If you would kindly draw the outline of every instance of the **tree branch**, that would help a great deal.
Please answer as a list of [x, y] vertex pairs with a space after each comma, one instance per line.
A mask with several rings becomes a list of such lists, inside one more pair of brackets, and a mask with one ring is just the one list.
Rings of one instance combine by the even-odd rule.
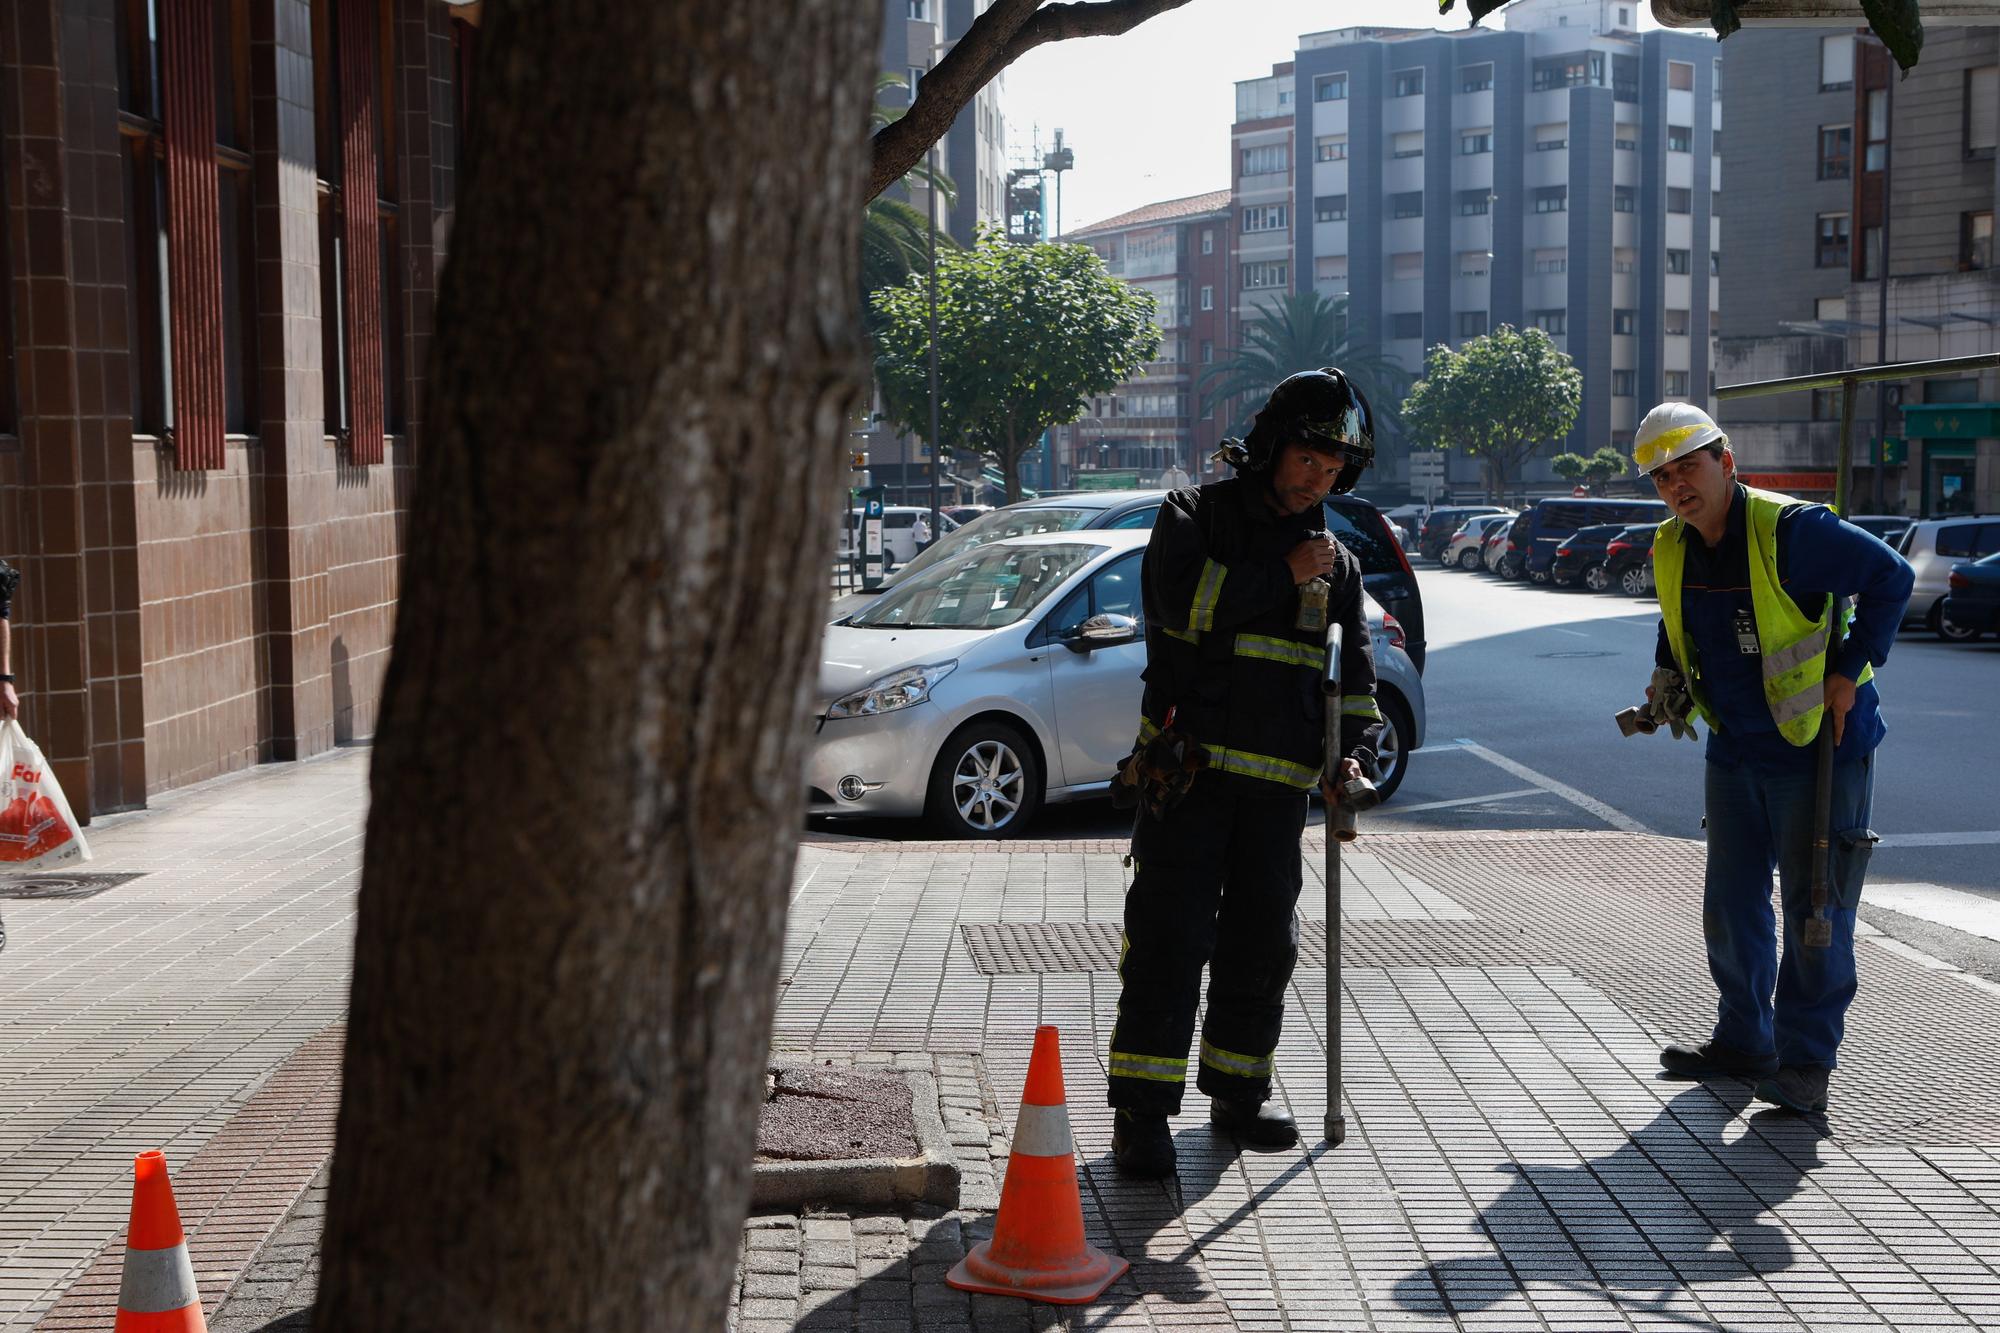
[[1041, 0], [997, 0], [959, 39], [945, 59], [923, 77], [915, 100], [904, 115], [877, 131], [873, 138], [871, 167], [865, 197], [872, 200], [917, 165], [931, 145], [943, 137], [958, 114], [986, 84], [1023, 54], [1047, 42], [1085, 37], [1119, 35], [1157, 15], [1186, 4], [1189, 0], [1101, 0], [1043, 5]]

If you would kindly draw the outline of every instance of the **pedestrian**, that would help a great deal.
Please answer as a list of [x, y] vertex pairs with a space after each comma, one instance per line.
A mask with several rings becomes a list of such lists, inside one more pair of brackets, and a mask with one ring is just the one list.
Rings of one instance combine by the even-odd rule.
[[1159, 488], [1170, 491], [1185, 488], [1192, 484], [1192, 477], [1176, 461], [1169, 464], [1159, 478]]
[[[1323, 776], [1330, 767], [1344, 780], [1373, 772], [1381, 725], [1359, 563], [1326, 533], [1321, 501], [1330, 492], [1349, 492], [1373, 458], [1372, 415], [1362, 393], [1336, 368], [1295, 374], [1276, 386], [1244, 441], [1226, 440], [1220, 453], [1238, 475], [1167, 495], [1141, 567], [1147, 659], [1138, 750], [1121, 767], [1121, 784], [1139, 789], [1119, 974], [1123, 985], [1108, 1061], [1115, 1163], [1126, 1173], [1152, 1178], [1173, 1174], [1175, 1151], [1168, 1118], [1181, 1108], [1204, 964], [1211, 970], [1196, 1083], [1211, 1099], [1210, 1122], [1250, 1146], [1277, 1151], [1298, 1142], [1293, 1119], [1269, 1101], [1286, 988], [1298, 956], [1295, 905], [1302, 883], [1300, 842], [1313, 786], [1338, 800]], [[1343, 628], [1341, 751], [1326, 755], [1323, 677], [1329, 623]]]
[[0, 559], [0, 719], [18, 719], [19, 706], [11, 660], [11, 603], [21, 577], [18, 571], [5, 561]]
[[911, 529], [915, 552], [920, 554], [932, 541], [932, 531], [926, 514], [920, 512], [915, 517]]
[[[1664, 688], [1685, 692], [1708, 731], [1704, 788], [1708, 848], [1702, 921], [1709, 967], [1720, 997], [1711, 1038], [1697, 1046], [1668, 1045], [1660, 1058], [1667, 1071], [1685, 1077], [1733, 1076], [1754, 1079], [1757, 1098], [1801, 1112], [1822, 1112], [1856, 979], [1853, 945], [1855, 913], [1875, 835], [1869, 828], [1876, 748], [1886, 732], [1872, 675], [1891, 649], [1914, 580], [1909, 564], [1881, 541], [1822, 506], [1742, 485], [1727, 436], [1703, 410], [1671, 401], [1648, 413], [1635, 436], [1635, 461], [1673, 513], [1655, 537], [1654, 562], [1661, 617], [1656, 658]], [[1808, 944], [1817, 789], [1817, 738], [1828, 724], [1835, 742], [1827, 894], [1831, 944]], [[1838, 655], [1827, 662], [1829, 600], [1855, 598]], [[1784, 946], [1781, 966], [1771, 897], [1773, 869], [1778, 872]]]

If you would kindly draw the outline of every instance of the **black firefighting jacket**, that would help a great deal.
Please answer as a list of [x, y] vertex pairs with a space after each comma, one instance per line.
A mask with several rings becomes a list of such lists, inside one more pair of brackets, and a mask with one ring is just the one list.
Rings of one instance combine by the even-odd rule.
[[[1266, 479], [1253, 474], [1172, 492], [1164, 503], [1144, 558], [1142, 581], [1148, 654], [1140, 740], [1155, 736], [1173, 710], [1175, 730], [1189, 732], [1227, 779], [1273, 795], [1312, 789], [1324, 769], [1325, 706], [1323, 683], [1327, 631], [1295, 628], [1301, 596], [1284, 556], [1325, 524], [1318, 506], [1294, 517], [1279, 514], [1265, 502]], [[1337, 545], [1338, 563], [1331, 575], [1326, 622], [1343, 626], [1341, 747], [1343, 757], [1355, 758], [1372, 774], [1383, 718], [1375, 699], [1376, 679], [1359, 565], [1352, 553]]]

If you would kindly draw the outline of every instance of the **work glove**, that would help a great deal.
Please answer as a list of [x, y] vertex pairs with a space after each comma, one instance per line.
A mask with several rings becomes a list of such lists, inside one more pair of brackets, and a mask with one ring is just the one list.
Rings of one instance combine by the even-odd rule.
[[1175, 727], [1175, 710], [1169, 709], [1164, 728], [1151, 739], [1138, 746], [1120, 763], [1110, 791], [1114, 808], [1129, 809], [1139, 805], [1149, 817], [1160, 819], [1186, 795], [1198, 773], [1209, 765], [1210, 754], [1186, 732]]
[[1692, 700], [1685, 677], [1678, 671], [1670, 668], [1656, 668], [1652, 676], [1646, 703], [1620, 711], [1615, 717], [1623, 735], [1650, 734], [1662, 727], [1667, 727], [1675, 738], [1698, 739], [1692, 719]]

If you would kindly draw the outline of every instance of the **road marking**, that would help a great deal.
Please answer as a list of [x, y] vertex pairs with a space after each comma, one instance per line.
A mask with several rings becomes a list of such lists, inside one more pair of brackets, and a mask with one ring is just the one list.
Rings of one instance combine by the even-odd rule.
[[1411, 806], [1399, 806], [1389, 812], [1398, 815], [1411, 814], [1541, 794], [1543, 789], [1538, 786], [1488, 795], [1437, 801]]
[[1587, 638], [1591, 637], [1587, 633], [1558, 627], [1548, 627], [1554, 632], [1561, 633], [1581, 638]]
[[1898, 834], [1883, 837], [1877, 846], [1890, 848], [1913, 847], [1944, 847], [2000, 844], [2000, 831], [1976, 831], [1972, 832], [1940, 833]]
[[1576, 789], [1493, 751], [1467, 738], [1457, 738], [1456, 745], [1498, 767], [1538, 787], [1571, 803], [1621, 831], [1644, 834], [1652, 833], [1649, 828], [1612, 807]]
[[1869, 883], [1864, 886], [1862, 900], [1864, 906], [1878, 907], [1991, 940], [2000, 941], [2000, 899], [1928, 883]]

